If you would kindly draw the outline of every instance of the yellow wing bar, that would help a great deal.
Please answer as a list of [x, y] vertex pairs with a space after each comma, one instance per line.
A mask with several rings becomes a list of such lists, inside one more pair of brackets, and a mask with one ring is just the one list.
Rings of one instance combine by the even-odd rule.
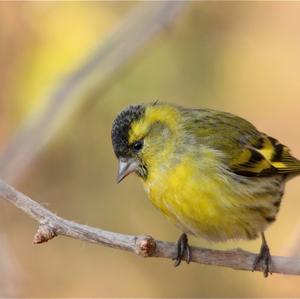
[[266, 135], [262, 135], [261, 137], [248, 147], [246, 147], [242, 150], [240, 154], [233, 162], [231, 168], [235, 173], [240, 175], [247, 176], [268, 176], [278, 174], [284, 174], [295, 173], [300, 172], [300, 161], [291, 155], [289, 150], [286, 146], [282, 145], [279, 141], [273, 138]]

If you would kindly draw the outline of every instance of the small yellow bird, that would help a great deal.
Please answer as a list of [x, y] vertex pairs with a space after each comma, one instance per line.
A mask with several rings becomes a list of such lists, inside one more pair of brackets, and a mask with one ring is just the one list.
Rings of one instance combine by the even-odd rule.
[[288, 148], [273, 138], [259, 131], [248, 121], [229, 113], [206, 109], [189, 109], [165, 103], [156, 102], [148, 104], [129, 106], [119, 113], [112, 125], [112, 140], [114, 151], [119, 162], [118, 182], [134, 171], [141, 179], [152, 203], [162, 211], [164, 215], [179, 227], [183, 233], [177, 242], [177, 251], [175, 266], [178, 266], [184, 257], [188, 263], [191, 257], [187, 234], [203, 237], [213, 241], [225, 241], [231, 239], [254, 239], [262, 235], [262, 246], [253, 265], [254, 271], [258, 263], [262, 263], [264, 275], [268, 277], [271, 258], [270, 252], [263, 233], [274, 220], [279, 209], [286, 181], [300, 173], [300, 161], [292, 156]]

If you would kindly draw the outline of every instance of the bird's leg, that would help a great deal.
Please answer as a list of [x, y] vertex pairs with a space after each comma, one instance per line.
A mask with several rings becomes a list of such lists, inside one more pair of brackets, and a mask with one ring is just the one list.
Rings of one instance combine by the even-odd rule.
[[175, 267], [179, 266], [184, 257], [186, 257], [186, 261], [188, 264], [191, 260], [191, 251], [190, 247], [188, 243], [188, 238], [186, 234], [184, 232], [179, 238], [176, 244], [177, 245], [177, 249], [176, 256], [173, 260], [175, 260], [175, 264], [174, 265]]
[[271, 258], [270, 251], [265, 238], [264, 233], [262, 233], [262, 243], [261, 248], [259, 253], [255, 259], [255, 262], [254, 260], [252, 271], [254, 271], [259, 263], [262, 262], [262, 266], [264, 277], [268, 277], [269, 273], [272, 274], [270, 271], [269, 267], [271, 263]]

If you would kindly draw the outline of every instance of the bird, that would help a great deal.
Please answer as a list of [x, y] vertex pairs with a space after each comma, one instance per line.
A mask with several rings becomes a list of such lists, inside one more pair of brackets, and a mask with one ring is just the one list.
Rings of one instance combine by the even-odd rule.
[[131, 173], [135, 173], [142, 181], [146, 192], [151, 202], [173, 223], [183, 232], [177, 241], [175, 267], [185, 260], [189, 263], [191, 259], [191, 251], [188, 241], [188, 234], [215, 242], [223, 242], [229, 240], [252, 240], [261, 237], [262, 241], [260, 250], [254, 261], [252, 270], [255, 271], [260, 264], [265, 278], [270, 274], [271, 256], [264, 232], [276, 219], [284, 192], [285, 185], [288, 180], [300, 174], [300, 161], [291, 154], [289, 148], [274, 138], [260, 131], [248, 121], [232, 113], [203, 108], [187, 108], [173, 104], [155, 101], [150, 103], [131, 105], [122, 110], [116, 117], [112, 125], [111, 136], [114, 152], [119, 162], [117, 179], [118, 183]]

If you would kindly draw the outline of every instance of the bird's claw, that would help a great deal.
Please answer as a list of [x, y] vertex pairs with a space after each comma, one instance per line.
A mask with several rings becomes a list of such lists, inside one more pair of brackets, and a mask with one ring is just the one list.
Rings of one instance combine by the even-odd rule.
[[185, 259], [188, 264], [191, 260], [191, 251], [190, 247], [188, 243], [188, 239], [186, 234], [184, 232], [180, 237], [177, 242], [177, 248], [176, 257], [172, 259], [175, 260], [174, 267], [176, 267], [180, 265], [181, 261], [185, 258]]
[[263, 243], [261, 247], [260, 252], [256, 257], [253, 264], [252, 271], [256, 270], [257, 265], [261, 262], [262, 264], [262, 270], [264, 277], [268, 277], [269, 274], [272, 274], [270, 270], [271, 258], [270, 250], [269, 249], [268, 245]]

